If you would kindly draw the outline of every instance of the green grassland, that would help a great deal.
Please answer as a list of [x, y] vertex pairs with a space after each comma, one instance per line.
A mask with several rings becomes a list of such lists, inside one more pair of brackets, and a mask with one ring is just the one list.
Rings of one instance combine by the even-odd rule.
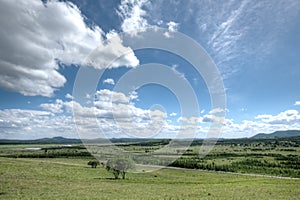
[[185, 152], [180, 148], [180, 144], [164, 152], [157, 153], [156, 149], [162, 148], [160, 146], [138, 145], [125, 145], [121, 146], [127, 151], [130, 151], [141, 154], [136, 159], [139, 163], [150, 164], [161, 164], [168, 159], [173, 160], [178, 159], [170, 165], [177, 167], [208, 170], [219, 171], [245, 173], [266, 174], [276, 176], [280, 176], [300, 178], [300, 137], [290, 137], [292, 138], [270, 139], [260, 139], [252, 140], [248, 139], [230, 140], [221, 141], [217, 142], [212, 151], [204, 157], [199, 157], [201, 154], [201, 143], [198, 141], [194, 142]]
[[[166, 165], [183, 168], [230, 172], [259, 174], [288, 177], [300, 178], [300, 137], [290, 137], [292, 138], [272, 139], [259, 139], [251, 140], [247, 139], [227, 140], [217, 142], [213, 149], [205, 157], [200, 157], [202, 141], [196, 141], [191, 144], [188, 149], [184, 149], [184, 141], [172, 141], [173, 145], [169, 148], [164, 147], [171, 141], [166, 139], [160, 140], [156, 140], [144, 142], [126, 142], [111, 144], [88, 144], [85, 146], [81, 144], [66, 145], [60, 144], [40, 144], [0, 145], [0, 157], [21, 158], [78, 158], [93, 159], [93, 155], [97, 155], [97, 158], [104, 162], [114, 156], [119, 154], [116, 149], [120, 149], [125, 152], [129, 152], [135, 163], [147, 165]], [[39, 150], [29, 150], [28, 147], [39, 147]]]
[[[202, 159], [197, 156], [200, 147], [200, 143], [193, 143], [185, 153], [179, 146], [162, 152], [155, 151], [165, 146], [166, 142], [154, 141], [146, 143], [114, 144], [129, 152], [134, 152], [140, 156], [134, 158], [136, 162], [143, 164], [150, 164], [160, 165], [162, 160], [179, 158], [171, 165], [182, 168], [175, 169], [169, 168], [157, 170], [153, 170], [155, 166], [147, 166], [152, 172], [142, 173], [128, 173], [125, 180], [114, 180], [112, 173], [106, 171], [103, 166], [94, 169], [86, 164], [94, 158], [81, 143], [70, 146], [58, 144], [42, 144], [0, 145], [0, 199], [300, 199], [300, 180], [291, 178], [278, 178], [263, 176], [252, 176], [244, 174], [233, 174], [229, 172], [273, 175], [274, 176], [299, 177], [299, 151], [298, 140], [288, 140], [267, 140], [243, 141], [219, 142], [209, 154]], [[107, 146], [92, 144], [98, 150], [109, 158], [109, 152], [107, 152]], [[28, 148], [41, 148], [36, 150], [29, 150]], [[224, 171], [227, 173], [220, 173], [215, 171]]]
[[101, 167], [95, 169], [91, 168], [86, 165], [88, 159], [80, 158], [8, 158], [0, 157], [0, 199], [299, 199], [300, 193], [300, 180], [285, 179], [262, 177], [258, 177], [230, 174], [222, 174], [214, 172], [207, 172], [195, 170], [167, 169], [163, 169], [149, 173], [129, 173], [126, 180], [114, 180], [112, 174]]

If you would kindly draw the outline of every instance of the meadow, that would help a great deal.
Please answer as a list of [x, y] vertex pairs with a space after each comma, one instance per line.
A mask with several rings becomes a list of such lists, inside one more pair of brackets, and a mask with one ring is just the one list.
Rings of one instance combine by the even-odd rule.
[[[0, 145], [0, 199], [299, 199], [300, 195], [299, 162], [299, 138], [277, 140], [247, 140], [219, 141], [208, 155], [202, 158], [197, 155], [202, 141], [193, 142], [186, 151], [181, 150], [179, 145], [164, 152], [156, 151], [171, 141], [159, 140], [144, 142], [116, 143], [115, 145], [129, 152], [135, 152], [138, 156], [133, 158], [137, 163], [145, 164], [151, 172], [137, 173], [127, 173], [125, 181], [121, 179], [115, 180], [113, 175], [100, 165], [96, 168], [86, 165], [89, 161], [94, 159], [90, 152], [81, 144], [66, 145], [58, 144], [12, 144]], [[169, 166], [180, 167], [176, 168], [169, 167], [157, 170], [156, 168], [163, 160], [179, 158]], [[110, 156], [109, 152], [104, 152], [108, 145], [101, 145], [91, 144], [108, 159]], [[142, 172], [145, 167], [137, 166], [137, 171]]]
[[87, 166], [87, 159], [43, 158], [2, 158], [0, 160], [0, 198], [3, 199], [299, 199], [300, 193], [299, 187], [300, 181], [298, 180], [248, 176], [231, 174], [222, 174], [214, 172], [207, 172], [194, 170], [168, 169], [163, 169], [149, 173], [129, 173], [126, 180], [114, 180], [112, 174], [101, 167], [94, 169]]

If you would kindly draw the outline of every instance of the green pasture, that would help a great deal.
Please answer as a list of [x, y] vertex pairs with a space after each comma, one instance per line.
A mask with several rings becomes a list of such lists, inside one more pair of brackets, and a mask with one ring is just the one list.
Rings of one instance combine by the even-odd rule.
[[129, 173], [126, 180], [114, 180], [112, 174], [101, 167], [94, 169], [87, 166], [87, 159], [67, 159], [63, 158], [57, 159], [2, 158], [0, 158], [0, 199], [299, 199], [300, 193], [300, 180], [259, 177], [229, 174], [222, 174], [214, 172], [207, 172], [194, 170], [172, 169], [163, 169], [147, 173]]

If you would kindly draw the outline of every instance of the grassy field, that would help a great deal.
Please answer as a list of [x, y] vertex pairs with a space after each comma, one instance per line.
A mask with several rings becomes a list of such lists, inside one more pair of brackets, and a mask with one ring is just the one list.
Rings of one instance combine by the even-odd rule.
[[[116, 148], [122, 149], [127, 152], [131, 152], [131, 156], [136, 163], [147, 165], [170, 165], [176, 167], [217, 171], [259, 174], [289, 177], [300, 178], [300, 137], [294, 138], [270, 139], [263, 139], [254, 140], [248, 139], [228, 140], [220, 141], [216, 144], [211, 152], [204, 157], [199, 157], [199, 152], [201, 145], [201, 141], [195, 141], [186, 151], [182, 146], [182, 141], [174, 141], [177, 143], [169, 148], [163, 148], [170, 140], [155, 140], [147, 142], [129, 142], [115, 143], [114, 145], [100, 144], [88, 144], [86, 147], [81, 144], [66, 145], [58, 144], [30, 144], [0, 145], [0, 157], [21, 158], [78, 158], [93, 159], [91, 154], [96, 155], [101, 160], [105, 162], [112, 157], [120, 154], [116, 150]], [[38, 148], [33, 151], [32, 148]], [[88, 146], [89, 153], [86, 148]]]
[[[164, 152], [155, 151], [167, 143], [163, 141], [155, 141], [144, 143], [120, 143], [116, 145], [127, 151], [137, 153], [139, 157], [133, 157], [137, 163], [150, 164], [137, 170], [148, 169], [153, 172], [141, 173], [128, 173], [125, 180], [115, 180], [113, 174], [102, 167], [94, 169], [87, 165], [88, 161], [94, 159], [84, 146], [80, 144], [67, 145], [59, 144], [11, 144], [0, 145], [0, 199], [300, 199], [300, 179], [284, 178], [274, 178], [263, 176], [254, 176], [228, 173], [232, 172], [292, 177], [300, 177], [300, 148], [298, 139], [280, 140], [275, 139], [271, 140], [240, 140], [219, 142], [210, 153], [202, 159], [197, 156], [201, 144], [192, 144], [185, 153], [178, 145]], [[160, 165], [162, 161], [177, 158], [177, 161], [170, 165], [180, 167], [180, 169], [167, 168], [153, 171], [152, 165]], [[110, 147], [92, 144], [95, 150], [106, 156], [104, 160], [111, 156]], [[225, 171], [226, 173], [219, 173], [215, 171]]]
[[123, 146], [125, 150], [141, 154], [136, 159], [137, 162], [148, 164], [154, 163], [159, 165], [168, 159], [176, 161], [171, 163], [172, 166], [186, 168], [220, 171], [244, 173], [266, 174], [275, 176], [279, 176], [300, 178], [300, 137], [295, 138], [267, 139], [258, 139], [254, 140], [248, 139], [228, 140], [220, 141], [216, 144], [211, 152], [204, 157], [198, 157], [201, 152], [200, 148], [201, 144], [201, 141], [197, 141], [190, 146], [186, 151], [182, 150], [178, 144], [164, 152], [157, 152], [156, 149], [162, 148], [158, 145], [141, 144], [133, 145], [132, 144]]
[[112, 174], [100, 167], [93, 169], [87, 166], [88, 159], [44, 158], [35, 159], [29, 158], [6, 158], [2, 157], [0, 160], [0, 199], [299, 199], [300, 195], [300, 180], [295, 180], [237, 175], [229, 174], [222, 174], [214, 172], [206, 172], [194, 170], [168, 169], [163, 169], [149, 173], [133, 173], [128, 175], [126, 180], [114, 180]]

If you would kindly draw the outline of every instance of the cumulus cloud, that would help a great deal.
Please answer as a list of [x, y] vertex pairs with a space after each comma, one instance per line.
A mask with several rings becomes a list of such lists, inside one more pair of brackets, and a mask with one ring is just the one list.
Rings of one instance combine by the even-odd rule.
[[113, 79], [109, 78], [107, 79], [106, 79], [102, 82], [104, 83], [112, 85], [115, 85], [115, 83]]
[[29, 110], [15, 109], [7, 109], [3, 110], [0, 110], [0, 138], [13, 139], [22, 139], [50, 137], [59, 135], [66, 137], [76, 137], [75, 132], [73, 121], [71, 117], [62, 115], [61, 116], [53, 115], [48, 111]]
[[[215, 122], [222, 123], [217, 117], [211, 114], [204, 115], [203, 117], [178, 117], [179, 125], [174, 124], [170, 121], [166, 120], [167, 116], [164, 112], [157, 110], [150, 110], [138, 108], [130, 102], [130, 95], [125, 94], [112, 91], [98, 91], [97, 97], [94, 104], [88, 107], [84, 106], [73, 100], [69, 101], [63, 101], [59, 99], [52, 103], [42, 104], [39, 106], [46, 111], [31, 110], [11, 109], [0, 110], [0, 138], [32, 138], [57, 136], [58, 135], [69, 137], [77, 137], [74, 120], [76, 121], [76, 128], [81, 134], [81, 138], [96, 138], [104, 135], [99, 135], [99, 129], [108, 137], [157, 137], [155, 136], [175, 138], [179, 132], [184, 133], [184, 137], [193, 136], [192, 133], [195, 131], [197, 137], [206, 138], [211, 124]], [[249, 137], [259, 133], [270, 133], [279, 130], [300, 129], [300, 115], [298, 111], [294, 110], [287, 110], [275, 115], [262, 114], [257, 116], [251, 120], [244, 120], [240, 122], [236, 122], [232, 119], [224, 119], [222, 122], [223, 127], [220, 137], [234, 138], [243, 137]], [[112, 100], [112, 95], [117, 95], [116, 99]], [[72, 120], [71, 114], [74, 110], [75, 114]]]
[[60, 113], [61, 113], [64, 111], [62, 110], [63, 106], [63, 101], [59, 99], [58, 99], [54, 102], [56, 103], [45, 103], [40, 105], [41, 108], [45, 110], [49, 111], [55, 114]]
[[[137, 98], [138, 96], [136, 92], [133, 94], [131, 93], [126, 95], [122, 93], [108, 90], [101, 90], [96, 92], [95, 97], [94, 108], [93, 112], [96, 117], [102, 122], [100, 127], [103, 131], [104, 126], [106, 129], [108, 124], [110, 128], [115, 130], [109, 130], [109, 132], [118, 130], [120, 134], [127, 134], [127, 137], [149, 137], [154, 135], [160, 131], [166, 124], [166, 120], [167, 114], [159, 110], [154, 110], [142, 109], [135, 106], [131, 101]], [[79, 109], [83, 109], [81, 108], [73, 108], [74, 110]], [[91, 113], [91, 111], [86, 110], [87, 113]], [[84, 114], [81, 111], [80, 115]], [[89, 109], [91, 108], [82, 108], [84, 109]]]
[[140, 31], [142, 31], [149, 26], [148, 22], [145, 17], [147, 13], [146, 12], [143, 8], [143, 6], [149, 5], [151, 1], [145, 0], [122, 0], [118, 8], [117, 14], [123, 19], [123, 22], [121, 26], [123, 32], [129, 32], [133, 35], [135, 35]]
[[240, 123], [236, 123], [233, 119], [225, 119], [223, 128], [222, 133], [223, 131], [223, 137], [230, 137], [235, 138], [243, 136], [244, 137], [249, 137], [254, 135], [258, 133], [271, 133], [280, 130], [291, 130], [296, 129], [294, 130], [300, 129], [300, 115], [298, 111], [294, 110], [286, 110], [276, 115], [264, 114], [257, 115], [253, 120], [244, 120]]
[[256, 119], [258, 119], [264, 122], [272, 124], [285, 124], [290, 125], [298, 123], [299, 125], [300, 121], [300, 115], [298, 111], [296, 110], [287, 110], [283, 112], [282, 112], [277, 115], [274, 115], [264, 114], [256, 116]]
[[[224, 123], [222, 124], [226, 123], [225, 114], [225, 113], [229, 111], [226, 109], [219, 108], [215, 108], [211, 110], [208, 112], [209, 113], [205, 115], [201, 118], [203, 123], [208, 123], [206, 122], [213, 123]], [[203, 111], [202, 113], [204, 113]], [[225, 123], [224, 121], [225, 119]]]
[[86, 60], [84, 64], [89, 66], [90, 65], [96, 68], [97, 69], [116, 68], [122, 66], [131, 67], [135, 67], [139, 65], [139, 61], [130, 47], [126, 47], [122, 45], [122, 40], [118, 35], [114, 33], [113, 36], [109, 36], [110, 38], [106, 42], [99, 45], [89, 56]]
[[[245, 120], [239, 123], [235, 122], [233, 119], [229, 119], [224, 117], [223, 116], [227, 109], [216, 108], [211, 110], [206, 114], [202, 116], [194, 117], [179, 117], [177, 121], [182, 124], [179, 126], [173, 126], [171, 130], [184, 131], [191, 130], [196, 128], [197, 137], [201, 138], [212, 137], [220, 137], [233, 138], [248, 137], [258, 133], [265, 132], [272, 132], [277, 130], [281, 130], [288, 127], [282, 127], [282, 125], [276, 125], [263, 122], [255, 120], [256, 119], [250, 120]], [[170, 126], [168, 124], [168, 129]]]
[[[125, 65], [126, 66], [136, 66], [137, 60], [128, 47], [123, 47], [120, 40], [115, 40], [109, 44], [110, 46], [106, 48], [102, 38], [104, 34], [100, 27], [96, 26], [90, 27], [84, 22], [84, 17], [79, 9], [73, 3], [53, 0], [45, 3], [41, 1], [31, 0], [24, 1], [10, 0], [4, 0], [0, 2], [0, 23], [1, 27], [0, 38], [0, 87], [9, 90], [18, 92], [24, 95], [35, 96], [35, 95], [52, 96], [55, 90], [63, 86], [66, 81], [65, 77], [59, 72], [59, 62], [67, 64], [81, 64], [85, 57], [94, 49], [100, 45], [110, 52], [102, 51], [104, 60], [121, 55], [123, 50], [127, 54], [114, 65], [114, 67]], [[120, 47], [120, 51], [116, 50]]]
[[95, 95], [95, 103], [100, 102], [114, 102], [125, 103], [129, 103], [130, 101], [130, 97], [126, 96], [124, 93], [112, 91], [107, 89], [102, 89], [104, 90], [97, 91]]
[[124, 136], [131, 137], [131, 136], [138, 137], [147, 137], [157, 133], [166, 125], [167, 114], [159, 110], [154, 110], [142, 109], [135, 106], [131, 101], [139, 96], [135, 93], [125, 94], [105, 89], [96, 92], [95, 95], [94, 105], [90, 106], [84, 106], [73, 100], [71, 101], [63, 101], [58, 99], [53, 103], [41, 104], [40, 107], [49, 112], [53, 117], [58, 116], [59, 113], [64, 115], [74, 113], [74, 119], [76, 122], [77, 128], [82, 134], [88, 133], [90, 137], [99, 137], [98, 133], [100, 129], [110, 136], [119, 137], [123, 134]]

